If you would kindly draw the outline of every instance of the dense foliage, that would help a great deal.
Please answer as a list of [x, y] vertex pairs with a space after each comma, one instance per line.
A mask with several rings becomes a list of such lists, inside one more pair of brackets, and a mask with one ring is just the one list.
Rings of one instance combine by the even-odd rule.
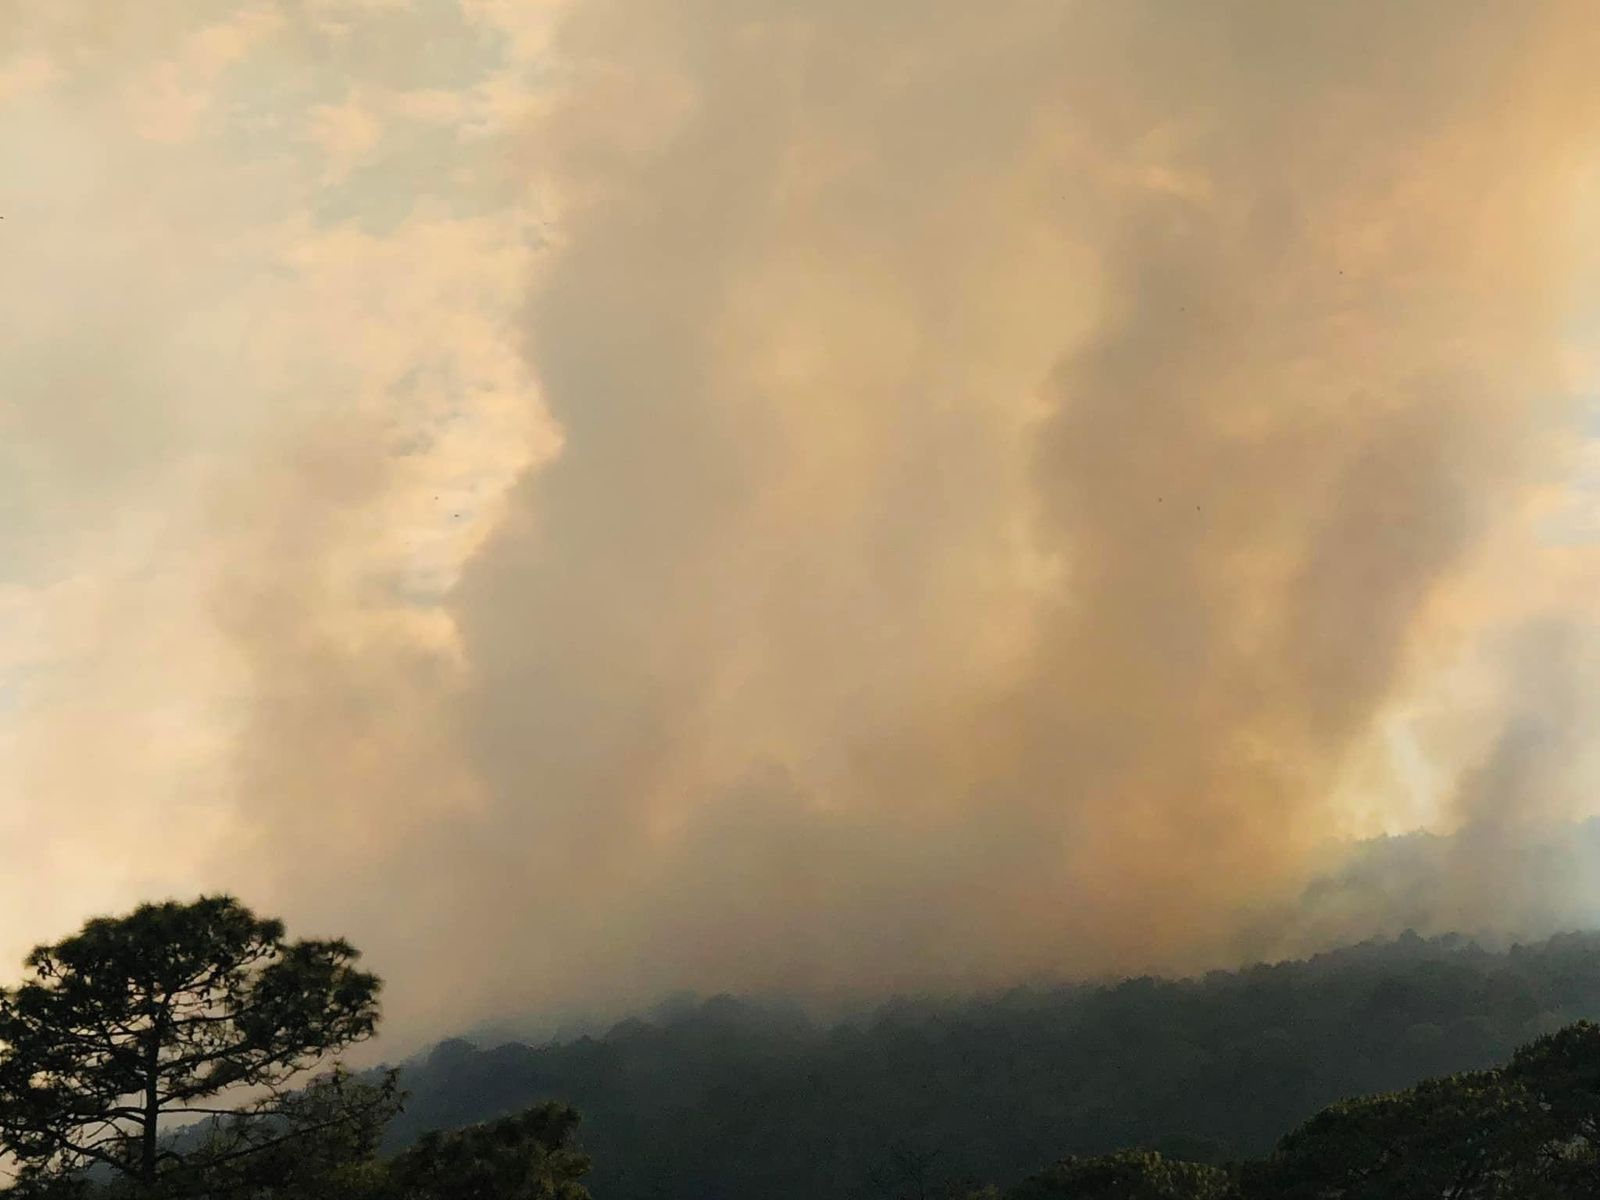
[[588, 1160], [572, 1144], [578, 1114], [567, 1106], [545, 1103], [480, 1126], [427, 1136], [401, 1155], [379, 1158], [383, 1132], [404, 1104], [394, 1070], [383, 1069], [357, 1079], [327, 1057], [373, 1033], [378, 1017], [379, 979], [354, 967], [359, 954], [344, 941], [285, 941], [281, 922], [257, 917], [231, 897], [204, 897], [192, 903], [146, 904], [124, 917], [92, 919], [79, 933], [29, 954], [25, 982], [0, 996], [0, 1151], [16, 1170], [11, 1195], [47, 1200], [584, 1200]]
[[1016, 1180], [1052, 1160], [1143, 1145], [1172, 1158], [1216, 1163], [1269, 1152], [1286, 1129], [1348, 1096], [1392, 1094], [1423, 1078], [1492, 1067], [1524, 1042], [1583, 1017], [1600, 1016], [1600, 936], [1584, 933], [1495, 953], [1456, 937], [1373, 942], [1310, 959], [1179, 981], [1139, 979], [1101, 987], [1028, 988], [965, 1002], [897, 1001], [860, 1020], [823, 1026], [790, 1009], [719, 998], [617, 1026], [605, 1034], [537, 1047], [511, 1044], [484, 1050], [449, 1042], [402, 1072], [412, 1099], [390, 1133], [397, 1146], [425, 1127], [449, 1127], [555, 1096], [583, 1110], [595, 1192], [614, 1200], [741, 1200], [745, 1197], [869, 1196], [906, 1156], [927, 1158], [937, 1180]]
[[1054, 1200], [1068, 1196], [1078, 1200], [1227, 1200], [1234, 1190], [1230, 1172], [1217, 1166], [1170, 1159], [1151, 1151], [1124, 1150], [1097, 1157], [1070, 1157], [1033, 1176], [1004, 1194], [1004, 1200]]
[[1600, 1195], [1600, 1159], [1595, 1114], [1600, 1103], [1600, 1026], [1583, 1021], [1525, 1046], [1506, 1067], [1428, 1080], [1404, 1091], [1340, 1102], [1318, 1113], [1262, 1158], [1217, 1166], [1177, 1160], [1152, 1151], [1123, 1150], [1105, 1155], [1064, 1159], [1006, 1191], [930, 1185], [924, 1172], [881, 1194], [900, 1200], [1436, 1200], [1589, 1200]]
[[430, 1200], [586, 1200], [590, 1193], [578, 1182], [589, 1170], [589, 1159], [573, 1145], [578, 1119], [575, 1109], [547, 1103], [489, 1123], [449, 1133], [431, 1132], [386, 1165], [390, 1194], [401, 1200], [415, 1197]]
[[[191, 903], [146, 904], [124, 917], [92, 919], [79, 933], [29, 954], [25, 982], [0, 998], [0, 1137], [30, 1175], [73, 1174], [90, 1167], [150, 1187], [159, 1174], [194, 1178], [257, 1156], [301, 1133], [321, 1132], [353, 1119], [342, 1110], [308, 1106], [298, 1094], [304, 1075], [328, 1055], [372, 1035], [377, 1019], [378, 979], [354, 966], [358, 953], [344, 941], [285, 941], [282, 923], [257, 917], [230, 897], [206, 897]], [[197, 1117], [211, 1122], [210, 1136], [178, 1145], [161, 1139], [161, 1131]]]
[[590, 1158], [576, 1145], [577, 1099], [593, 1113], [601, 1195], [618, 1198], [874, 1197], [889, 1200], [1567, 1200], [1600, 1196], [1600, 1026], [1577, 1018], [1600, 1009], [1600, 935], [1571, 935], [1495, 954], [1459, 938], [1372, 943], [1311, 960], [1175, 982], [1140, 979], [1102, 987], [1027, 989], [965, 1002], [896, 1001], [859, 1020], [819, 1026], [790, 1008], [720, 999], [687, 1005], [564, 1044], [479, 1049], [452, 1041], [406, 1069], [410, 1104], [392, 1068], [355, 1076], [323, 1058], [373, 1032], [379, 984], [345, 942], [284, 942], [282, 928], [224, 897], [93, 920], [78, 935], [32, 953], [26, 982], [0, 997], [0, 1148], [21, 1171], [9, 1195], [47, 1200], [587, 1200]]

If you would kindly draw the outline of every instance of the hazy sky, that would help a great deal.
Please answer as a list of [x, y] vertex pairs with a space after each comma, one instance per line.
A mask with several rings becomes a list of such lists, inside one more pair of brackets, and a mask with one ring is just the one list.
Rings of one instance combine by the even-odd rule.
[[[390, 1020], [409, 1037], [505, 1012], [622, 1008], [674, 988], [883, 988], [996, 984], [1030, 973], [1186, 968], [1384, 927], [1383, 906], [1289, 918], [1338, 839], [1466, 825], [1451, 884], [1420, 920], [1475, 926], [1551, 909], [1550, 885], [1503, 868], [1499, 847], [1593, 810], [1600, 517], [1600, 29], [1589, 1], [1311, 4], [897, 0], [0, 0], [0, 831], [0, 959], [137, 899], [225, 888], [303, 932], [347, 934], [390, 981]], [[1566, 875], [1557, 909], [1600, 917], [1600, 889]]]

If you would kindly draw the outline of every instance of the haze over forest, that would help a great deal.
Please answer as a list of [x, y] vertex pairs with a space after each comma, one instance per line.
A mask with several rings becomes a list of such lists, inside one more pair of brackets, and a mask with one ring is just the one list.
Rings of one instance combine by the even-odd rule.
[[1232, 965], [1415, 928], [1535, 936], [1600, 918], [1594, 815], [1600, 535], [1600, 23], [1584, 0], [1311, 4], [889, 0], [0, 0], [0, 836], [0, 961], [147, 897], [235, 892], [303, 932], [347, 935], [386, 982], [387, 1034], [403, 1043], [529, 1013], [621, 1015], [681, 989], [841, 998]]

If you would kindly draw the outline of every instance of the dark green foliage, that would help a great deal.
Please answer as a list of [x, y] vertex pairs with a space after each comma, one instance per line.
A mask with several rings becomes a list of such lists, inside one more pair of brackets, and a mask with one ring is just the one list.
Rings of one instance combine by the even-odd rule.
[[1345, 1101], [1325, 1109], [1283, 1139], [1269, 1158], [1243, 1165], [1239, 1175], [1240, 1200], [1406, 1200], [1411, 1197], [1436, 1196], [1459, 1200], [1574, 1200], [1600, 1196], [1600, 1145], [1595, 1120], [1600, 1110], [1600, 1028], [1581, 1021], [1520, 1048], [1504, 1068], [1428, 1080], [1401, 1092]]
[[828, 1028], [792, 1011], [721, 998], [617, 1026], [605, 1034], [537, 1047], [511, 1044], [481, 1051], [457, 1042], [404, 1069], [411, 1102], [393, 1128], [393, 1145], [403, 1145], [423, 1128], [465, 1124], [553, 1096], [575, 1104], [585, 1115], [585, 1144], [597, 1160], [591, 1187], [609, 1200], [741, 1200], [883, 1195], [873, 1180], [892, 1172], [894, 1147], [940, 1152], [930, 1172], [940, 1188], [964, 1179], [1015, 1181], [1065, 1154], [1093, 1155], [1129, 1146], [1156, 1146], [1167, 1157], [1219, 1163], [1268, 1154], [1284, 1131], [1344, 1097], [1398, 1092], [1422, 1078], [1490, 1068], [1534, 1037], [1584, 1016], [1600, 1016], [1600, 936], [1586, 933], [1496, 953], [1457, 937], [1373, 942], [1306, 960], [1176, 981], [1141, 979], [1103, 987], [1027, 988], [964, 1002], [902, 1000]]
[[1282, 1139], [1271, 1155], [1226, 1169], [1168, 1160], [1153, 1152], [1131, 1151], [1063, 1161], [1005, 1193], [1005, 1200], [1408, 1200], [1583, 1200], [1600, 1196], [1600, 1159], [1595, 1140], [1595, 1112], [1600, 1111], [1599, 1028], [1582, 1022], [1520, 1049], [1508, 1067], [1427, 1080], [1403, 1091], [1343, 1101], [1327, 1107]]
[[[586, 1200], [590, 1159], [575, 1146], [576, 1110], [563, 1102], [525, 1106], [528, 1095], [582, 1100], [609, 1139], [606, 1196], [710, 1200], [819, 1195], [904, 1200], [1600, 1200], [1600, 1027], [1582, 1020], [1543, 1034], [1559, 1018], [1600, 1008], [1600, 937], [1569, 937], [1495, 956], [1461, 940], [1407, 938], [1301, 963], [1173, 983], [1141, 978], [1112, 987], [1025, 991], [967, 1004], [895, 1001], [865, 1021], [821, 1029], [796, 1014], [721, 998], [564, 1045], [480, 1050], [449, 1042], [409, 1070], [422, 1102], [403, 1117], [396, 1072], [312, 1074], [322, 1054], [372, 1033], [378, 981], [354, 968], [355, 951], [342, 942], [283, 943], [281, 925], [257, 919], [230, 899], [145, 907], [30, 955], [30, 979], [0, 1003], [0, 1135], [23, 1169], [11, 1196], [41, 1200]], [[1306, 1101], [1339, 1081], [1415, 1070], [1425, 1061], [1473, 1068], [1318, 1106]], [[1299, 1107], [1312, 1115], [1272, 1146], [1239, 1153], [1270, 1109], [1287, 1118]], [[417, 1138], [414, 1122], [460, 1126], [475, 1108], [513, 1115]], [[1525, 1043], [1500, 1067], [1481, 1061], [1516, 1029]], [[1015, 1179], [1064, 1150], [1070, 1155], [1003, 1192], [972, 1181]]]
[[589, 1159], [574, 1147], [574, 1135], [579, 1119], [575, 1110], [568, 1106], [547, 1103], [510, 1117], [448, 1133], [430, 1133], [391, 1162], [386, 1170], [393, 1200], [588, 1200], [589, 1193], [580, 1182], [589, 1169]]
[[980, 1188], [970, 1179], [951, 1178], [940, 1167], [941, 1152], [901, 1145], [890, 1148], [883, 1161], [870, 1172], [868, 1192], [875, 1200], [999, 1200], [999, 1193], [991, 1187]]
[[[277, 1146], [367, 1122], [367, 1092], [353, 1110], [334, 1111], [327, 1102], [356, 1095], [342, 1086], [298, 1095], [295, 1089], [324, 1056], [372, 1034], [377, 1017], [378, 979], [355, 968], [357, 952], [344, 941], [285, 941], [281, 922], [258, 918], [231, 897], [208, 897], [192, 903], [146, 904], [123, 918], [98, 918], [64, 941], [36, 948], [25, 962], [30, 977], [0, 1000], [0, 1135], [32, 1187], [87, 1169], [132, 1184], [142, 1193], [194, 1194], [212, 1174], [234, 1176], [247, 1160], [270, 1155]], [[168, 1137], [176, 1124], [197, 1118], [213, 1122], [206, 1136]]]
[[1223, 1200], [1230, 1195], [1230, 1179], [1226, 1171], [1213, 1166], [1170, 1160], [1153, 1151], [1128, 1150], [1102, 1156], [1067, 1158], [1005, 1193], [1004, 1200]]
[[1505, 1073], [1508, 1078], [1528, 1089], [1563, 1127], [1570, 1128], [1596, 1151], [1600, 1153], [1600, 1027], [1589, 1021], [1581, 1021], [1535, 1040], [1518, 1049]]
[[1426, 1081], [1402, 1092], [1347, 1101], [1329, 1107], [1283, 1139], [1275, 1153], [1264, 1162], [1245, 1165], [1241, 1191], [1246, 1197], [1316, 1200], [1326, 1197], [1394, 1198], [1427, 1196], [1531, 1198], [1552, 1193], [1542, 1190], [1540, 1171], [1547, 1148], [1560, 1140], [1559, 1130], [1528, 1091], [1499, 1072], [1482, 1072]]
[[568, 1106], [549, 1104], [452, 1133], [432, 1134], [388, 1162], [377, 1155], [385, 1129], [403, 1106], [395, 1070], [380, 1070], [357, 1079], [340, 1067], [312, 1076], [322, 1057], [374, 1032], [379, 980], [355, 969], [356, 951], [343, 941], [285, 943], [281, 923], [257, 918], [232, 898], [219, 897], [141, 907], [125, 918], [92, 920], [76, 936], [37, 949], [25, 960], [31, 978], [0, 1001], [0, 1139], [20, 1171], [7, 1194], [22, 1200], [573, 1200], [588, 1200], [580, 1181], [590, 1165], [573, 1143], [578, 1114]]

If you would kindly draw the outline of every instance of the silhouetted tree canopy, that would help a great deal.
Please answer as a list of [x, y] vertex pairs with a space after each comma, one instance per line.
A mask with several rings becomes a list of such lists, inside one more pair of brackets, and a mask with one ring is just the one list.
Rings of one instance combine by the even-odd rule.
[[[377, 1022], [379, 980], [355, 967], [358, 952], [343, 940], [285, 942], [282, 922], [257, 917], [232, 897], [205, 897], [191, 903], [145, 904], [124, 917], [92, 919], [74, 936], [35, 949], [26, 959], [27, 980], [0, 998], [0, 1139], [22, 1166], [30, 1188], [58, 1187], [85, 1169], [147, 1192], [199, 1189], [204, 1178], [240, 1172], [247, 1161], [359, 1126], [390, 1106], [394, 1085], [348, 1090], [341, 1076], [303, 1093], [297, 1088], [327, 1055], [371, 1035]], [[178, 1123], [205, 1121], [203, 1136], [168, 1137]]]
[[[388, 1178], [376, 1156], [385, 1128], [404, 1104], [393, 1070], [374, 1071], [368, 1080], [353, 1078], [339, 1067], [312, 1080], [304, 1089], [283, 1095], [279, 1106], [284, 1116], [263, 1122], [252, 1118], [212, 1121], [190, 1131], [192, 1153], [209, 1167], [199, 1179], [208, 1200], [385, 1200]], [[230, 1152], [253, 1144], [260, 1149], [242, 1156]]]

